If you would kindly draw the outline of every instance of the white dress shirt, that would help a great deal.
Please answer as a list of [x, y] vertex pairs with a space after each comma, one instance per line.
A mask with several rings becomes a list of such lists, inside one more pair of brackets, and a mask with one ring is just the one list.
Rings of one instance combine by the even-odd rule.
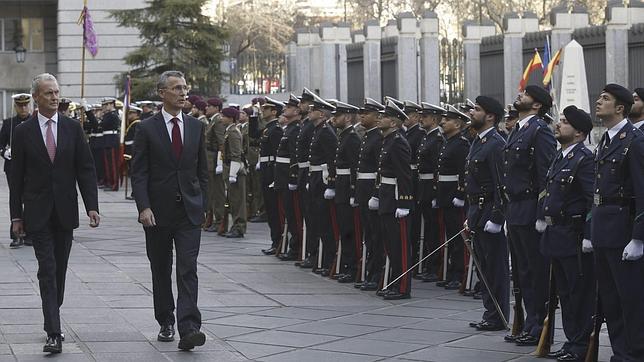
[[482, 139], [495, 127], [493, 126], [483, 131], [478, 135], [479, 139]]
[[184, 133], [184, 124], [182, 116], [182, 112], [179, 112], [177, 116], [176, 117], [166, 112], [164, 108], [163, 107], [161, 111], [164, 119], [170, 140], [172, 143], [172, 130], [174, 126], [172, 122], [172, 118], [176, 118], [180, 121], [177, 123], [179, 127], [181, 136], [182, 143], [183, 145]]
[[[43, 140], [43, 142], [46, 146], [47, 123], [48, 122], [50, 118], [45, 117], [45, 116], [38, 112], [38, 114], [37, 115]], [[57, 131], [58, 113], [56, 112], [51, 118], [52, 122], [53, 121], [51, 125], [55, 143], [56, 145], [58, 144], [57, 137]]]
[[572, 150], [578, 143], [574, 143], [566, 148], [566, 149], [562, 151], [562, 157], [565, 158]]
[[628, 120], [626, 118], [624, 119], [614, 126], [607, 130], [608, 135], [611, 141], [612, 143], [612, 141], [617, 134], [628, 122]]

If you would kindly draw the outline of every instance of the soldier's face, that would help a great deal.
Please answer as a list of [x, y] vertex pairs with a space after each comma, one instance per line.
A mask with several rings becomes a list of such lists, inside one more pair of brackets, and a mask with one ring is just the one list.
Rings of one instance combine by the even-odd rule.
[[273, 107], [263, 106], [262, 109], [262, 118], [264, 119], [271, 120], [275, 118], [275, 116], [273, 111]]
[[578, 131], [568, 122], [566, 118], [562, 114], [560, 121], [556, 124], [555, 129], [555, 136], [557, 140], [560, 144], [570, 144], [574, 139]]
[[219, 108], [215, 106], [211, 105], [209, 105], [206, 107], [206, 111], [205, 113], [207, 117], [211, 117], [217, 113], [219, 112]]
[[382, 130], [387, 130], [393, 127], [395, 127], [396, 123], [394, 119], [393, 118], [383, 114], [379, 118], [377, 124], [378, 128]]
[[311, 102], [302, 100], [299, 105], [300, 110], [303, 115], [305, 115], [309, 112], [311, 104]]
[[343, 129], [347, 127], [349, 123], [349, 116], [346, 114], [337, 114], [334, 118], [334, 123], [335, 127]]
[[222, 116], [221, 119], [223, 125], [227, 126], [233, 123], [234, 122], [233, 118], [226, 116]]
[[477, 104], [470, 112], [471, 120], [471, 127], [476, 130], [480, 130], [481, 129], [485, 126], [486, 118], [486, 113], [484, 109], [482, 108]]
[[535, 103], [531, 96], [524, 91], [518, 94], [516, 99], [514, 103], [513, 104], [515, 108], [519, 111], [529, 111], [533, 108]]
[[129, 111], [127, 115], [127, 119], [128, 121], [132, 121], [139, 118], [139, 115], [137, 111]]
[[448, 118], [443, 117], [443, 119], [440, 124], [442, 129], [445, 134], [452, 134], [456, 132], [460, 131], [461, 127], [460, 128], [461, 123], [459, 120]]
[[17, 103], [13, 106], [15, 106], [16, 115], [20, 118], [24, 118], [26, 117], [30, 114], [30, 110], [29, 103], [23, 104], [17, 104]]
[[643, 100], [639, 97], [637, 93], [633, 93], [634, 103], [631, 108], [629, 115], [630, 120], [639, 120], [642, 116], [644, 112], [644, 100]]
[[288, 105], [290, 106], [285, 107], [283, 114], [285, 117], [290, 118], [296, 117], [298, 115], [299, 109], [297, 106], [292, 106]]
[[596, 114], [598, 118], [605, 119], [610, 119], [621, 114], [623, 114], [624, 108], [622, 105], [616, 105], [616, 101], [615, 97], [611, 94], [606, 92], [602, 92], [596, 102]]
[[242, 123], [246, 123], [248, 120], [248, 114], [246, 112], [242, 111], [239, 115], [239, 122]]

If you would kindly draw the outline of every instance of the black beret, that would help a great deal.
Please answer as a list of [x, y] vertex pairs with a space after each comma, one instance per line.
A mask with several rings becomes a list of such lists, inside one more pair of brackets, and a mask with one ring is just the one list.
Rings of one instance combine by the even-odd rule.
[[338, 101], [335, 103], [336, 108], [334, 112], [333, 110], [333, 114], [344, 113], [358, 113], [361, 109], [357, 107], [350, 104]]
[[408, 117], [402, 109], [391, 99], [389, 99], [384, 109], [379, 112], [385, 115], [399, 119], [399, 120], [404, 121], [408, 119]]
[[562, 111], [566, 119], [573, 127], [579, 131], [589, 134], [593, 127], [593, 124], [590, 115], [580, 108], [579, 110], [576, 106], [572, 105], [567, 107]]
[[530, 85], [525, 88], [526, 93], [532, 97], [535, 101], [541, 103], [543, 107], [549, 109], [552, 105], [552, 98], [548, 91], [544, 87], [534, 85]]
[[634, 91], [640, 99], [644, 101], [644, 88], [636, 88]]
[[476, 98], [476, 103], [481, 107], [482, 107], [485, 112], [493, 114], [497, 116], [497, 118], [501, 118], [505, 114], [505, 110], [501, 103], [495, 99], [490, 97], [481, 95]]
[[612, 83], [606, 85], [603, 90], [603, 91], [612, 95], [618, 100], [624, 103], [631, 105], [634, 103], [632, 92], [622, 86], [617, 84]]

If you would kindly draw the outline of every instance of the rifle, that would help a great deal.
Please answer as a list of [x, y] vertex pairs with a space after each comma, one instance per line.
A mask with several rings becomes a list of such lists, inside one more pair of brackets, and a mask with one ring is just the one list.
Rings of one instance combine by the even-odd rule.
[[552, 263], [550, 267], [549, 295], [548, 308], [548, 313], [544, 321], [544, 323], [537, 348], [534, 354], [539, 357], [545, 357], [550, 352], [550, 348], [553, 341], [555, 325], [555, 314], [558, 301], [556, 290], [556, 281], [554, 275]]
[[604, 318], [601, 301], [598, 291], [596, 295], [595, 308], [595, 315], [593, 316], [594, 322], [593, 331], [591, 332], [590, 339], [587, 351], [585, 358], [585, 362], [598, 362], [599, 337]]

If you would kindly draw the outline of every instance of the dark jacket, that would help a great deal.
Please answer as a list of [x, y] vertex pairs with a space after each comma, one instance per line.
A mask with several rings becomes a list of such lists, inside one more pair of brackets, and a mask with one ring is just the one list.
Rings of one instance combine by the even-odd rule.
[[[354, 197], [360, 146], [360, 138], [352, 125], [340, 131], [336, 153], [335, 164], [336, 177], [335, 180], [335, 191], [336, 189], [335, 200], [336, 203], [349, 203], [351, 197]], [[349, 175], [344, 174], [345, 170], [349, 170]], [[344, 171], [339, 174], [339, 169]]]
[[[379, 185], [378, 189], [379, 207], [378, 211], [379, 215], [394, 213], [397, 208], [413, 210], [414, 198], [412, 192], [412, 173], [410, 165], [411, 157], [411, 153], [409, 145], [406, 139], [398, 132], [392, 132], [384, 138], [379, 160], [379, 173], [378, 177]], [[395, 184], [386, 183], [386, 178], [395, 179]]]

